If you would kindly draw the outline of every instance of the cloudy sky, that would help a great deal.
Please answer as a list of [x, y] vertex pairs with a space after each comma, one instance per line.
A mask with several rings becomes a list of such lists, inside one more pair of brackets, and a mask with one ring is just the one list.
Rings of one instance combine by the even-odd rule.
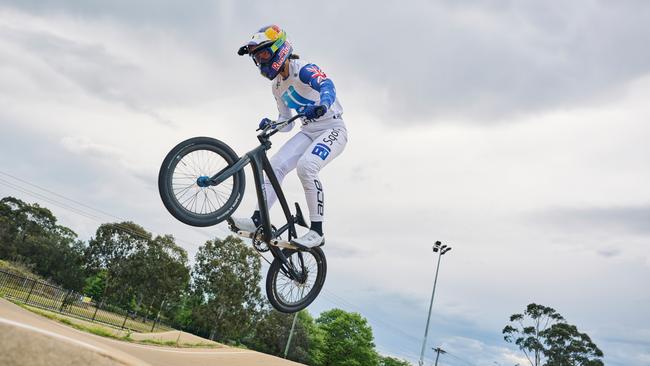
[[[277, 114], [267, 81], [260, 76], [250, 60], [236, 56], [235, 51], [258, 27], [275, 22], [286, 29], [298, 54], [322, 67], [336, 84], [350, 136], [347, 150], [321, 173], [328, 199], [327, 237], [328, 279], [323, 293], [309, 309], [315, 315], [334, 306], [362, 313], [372, 323], [379, 351], [416, 362], [418, 358], [434, 273], [433, 241], [440, 240], [454, 247], [442, 262], [428, 345], [448, 350], [440, 365], [512, 365], [522, 360], [519, 352], [502, 341], [500, 333], [510, 314], [521, 311], [532, 301], [553, 307], [593, 338], [604, 352], [607, 366], [650, 365], [650, 126], [650, 3], [643, 1], [357, 1], [299, 2], [225, 1], [0, 1], [0, 196], [12, 195], [52, 208], [61, 221], [87, 240], [101, 222], [131, 219], [157, 234], [172, 233], [192, 256], [207, 238], [227, 235], [225, 224], [202, 230], [177, 223], [163, 208], [156, 189], [157, 170], [165, 154], [180, 140], [201, 134], [225, 140], [240, 154], [255, 146], [256, 121]], [[288, 197], [305, 204], [298, 178], [292, 173], [284, 183]], [[238, 213], [248, 215], [255, 204], [252, 185]], [[292, 135], [283, 133], [275, 139], [276, 146]]]

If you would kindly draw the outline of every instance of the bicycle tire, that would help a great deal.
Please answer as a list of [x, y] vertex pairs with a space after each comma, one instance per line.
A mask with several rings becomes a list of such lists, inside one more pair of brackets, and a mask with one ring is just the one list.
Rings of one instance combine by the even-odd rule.
[[288, 278], [282, 271], [282, 262], [277, 257], [272, 263], [268, 271], [266, 281], [266, 290], [268, 299], [272, 306], [277, 310], [284, 313], [295, 313], [307, 307], [316, 299], [324, 284], [326, 276], [327, 268], [326, 258], [321, 248], [317, 247], [305, 251], [283, 250], [288, 259], [298, 253], [309, 254], [314, 258], [317, 268], [317, 272], [314, 279], [313, 286], [305, 296], [296, 301], [289, 302], [282, 294], [278, 293], [278, 280], [281, 276], [288, 280]]
[[[160, 195], [165, 207], [175, 218], [184, 223], [192, 226], [203, 227], [215, 225], [227, 219], [237, 208], [242, 200], [245, 187], [245, 175], [243, 169], [236, 173], [225, 182], [219, 185], [226, 190], [225, 196], [221, 201], [215, 187], [200, 187], [195, 183], [200, 175], [210, 176], [217, 173], [221, 162], [224, 167], [235, 163], [239, 158], [235, 152], [225, 143], [216, 139], [208, 137], [194, 137], [180, 143], [171, 150], [164, 159], [159, 172], [158, 185]], [[181, 201], [175, 192], [176, 191], [174, 180], [184, 179], [187, 186], [184, 190], [195, 193], [195, 199], [198, 200], [201, 193], [205, 195], [203, 205], [208, 201], [208, 208], [214, 209], [206, 212], [195, 212]], [[184, 159], [194, 153], [207, 156], [206, 160], [214, 158], [214, 161], [209, 161], [210, 166], [194, 166], [190, 169]], [[195, 159], [191, 162], [196, 165], [200, 163], [201, 159]], [[210, 194], [216, 198], [215, 204], [209, 198]], [[182, 174], [175, 176], [181, 169], [185, 169]], [[232, 185], [230, 190], [226, 182]], [[183, 162], [184, 166], [178, 167]], [[222, 163], [219, 158], [223, 159]]]

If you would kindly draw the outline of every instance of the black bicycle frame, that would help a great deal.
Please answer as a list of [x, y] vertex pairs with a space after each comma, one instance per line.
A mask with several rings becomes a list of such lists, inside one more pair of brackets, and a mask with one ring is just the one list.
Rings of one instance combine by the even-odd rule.
[[[226, 180], [230, 177], [238, 172], [250, 163], [252, 167], [263, 231], [263, 240], [268, 244], [273, 238], [273, 234], [279, 235], [288, 230], [288, 242], [293, 238], [297, 238], [297, 234], [295, 226], [297, 219], [292, 215], [285, 197], [279, 182], [267, 157], [266, 153], [271, 147], [270, 137], [279, 131], [275, 128], [269, 132], [265, 128], [257, 137], [261, 144], [256, 148], [248, 152], [236, 162], [212, 176], [210, 180], [212, 185], [217, 185]], [[274, 232], [272, 227], [264, 183], [264, 172], [268, 178], [281, 206], [287, 223]], [[274, 257], [278, 257], [289, 270], [292, 277], [297, 278], [302, 277], [295, 272], [294, 266], [289, 264], [287, 258], [279, 247], [272, 245], [268, 245]], [[298, 115], [285, 122], [287, 124], [302, 116]]]

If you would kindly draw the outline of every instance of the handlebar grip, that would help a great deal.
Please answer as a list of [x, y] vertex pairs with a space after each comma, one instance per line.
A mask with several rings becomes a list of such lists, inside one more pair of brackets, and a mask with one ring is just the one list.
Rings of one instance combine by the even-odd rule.
[[266, 131], [270, 129], [275, 129], [277, 125], [283, 124], [287, 125], [291, 123], [297, 119], [306, 116], [303, 114], [298, 114], [285, 121], [278, 123], [272, 123], [268, 124], [264, 129], [258, 127], [255, 131]]

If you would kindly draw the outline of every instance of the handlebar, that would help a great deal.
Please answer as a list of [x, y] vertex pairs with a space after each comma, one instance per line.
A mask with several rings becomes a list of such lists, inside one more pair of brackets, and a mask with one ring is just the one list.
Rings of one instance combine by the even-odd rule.
[[[257, 128], [256, 131], [258, 131], [262, 130], [262, 133], [260, 135], [266, 134], [270, 136], [276, 133], [282, 128], [288, 125], [297, 119], [306, 116], [303, 114], [298, 114], [285, 121], [281, 122], [271, 123], [269, 124], [265, 127], [263, 129]], [[267, 134], [269, 130], [273, 130], [271, 132]]]

